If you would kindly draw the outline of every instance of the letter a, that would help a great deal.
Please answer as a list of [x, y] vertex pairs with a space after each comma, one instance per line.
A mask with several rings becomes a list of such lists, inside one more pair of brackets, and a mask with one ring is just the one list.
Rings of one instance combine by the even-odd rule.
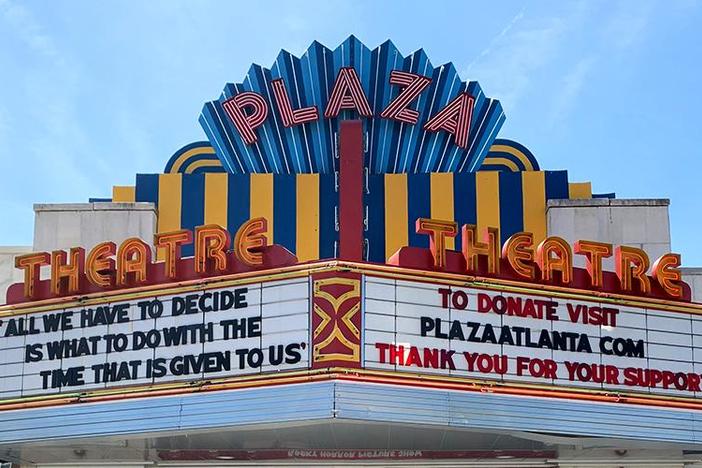
[[352, 67], [345, 67], [340, 69], [333, 89], [330, 95], [328, 103], [324, 114], [325, 118], [330, 118], [337, 117], [340, 111], [346, 109], [355, 109], [362, 116], [371, 117], [372, 113], [370, 106], [362, 88], [360, 81], [355, 71]]
[[473, 108], [475, 99], [467, 93], [464, 92], [459, 95], [445, 107], [424, 124], [424, 129], [428, 131], [435, 132], [439, 130], [444, 130], [454, 135], [456, 145], [462, 148], [467, 148]]

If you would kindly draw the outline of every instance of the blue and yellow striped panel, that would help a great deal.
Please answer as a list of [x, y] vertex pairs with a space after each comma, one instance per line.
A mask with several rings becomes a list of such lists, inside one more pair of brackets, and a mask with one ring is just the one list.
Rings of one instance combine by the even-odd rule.
[[[364, 231], [366, 258], [375, 262], [383, 262], [404, 245], [428, 247], [428, 237], [415, 233], [415, 220], [420, 217], [454, 220], [459, 224], [476, 224], [480, 227], [499, 227], [502, 240], [521, 230], [533, 232], [538, 242], [546, 236], [546, 204], [549, 199], [591, 197], [589, 184], [568, 183], [567, 171], [480, 171], [467, 173], [371, 174], [363, 191], [365, 214]], [[227, 227], [233, 234], [244, 221], [261, 215], [269, 220], [270, 242], [284, 246], [304, 261], [336, 257], [338, 238], [338, 194], [334, 174], [278, 174], [172, 173], [155, 175], [138, 175], [134, 195], [135, 201], [150, 201], [158, 206], [158, 231], [190, 229], [202, 224], [218, 224]], [[459, 248], [461, 241], [460, 235], [449, 243], [450, 247]], [[192, 245], [183, 249], [184, 255], [192, 255]]]
[[[405, 244], [421, 247], [428, 247], [428, 237], [415, 233], [415, 220], [419, 217], [431, 217], [456, 221], [459, 225], [466, 224], [477, 224], [479, 228], [498, 227], [503, 241], [514, 233], [522, 230], [533, 232], [537, 242], [546, 237], [546, 204], [548, 199], [567, 198], [576, 190], [582, 196], [585, 190], [569, 185], [566, 171], [526, 171], [522, 172], [481, 171], [474, 173], [389, 174], [374, 177], [384, 178], [384, 193], [374, 192], [373, 177], [370, 184], [370, 194], [366, 195], [367, 203], [384, 203], [383, 236], [375, 234], [375, 242], [384, 241], [384, 245], [371, 249], [371, 261], [384, 261]], [[453, 244], [456, 249], [460, 248], [460, 233]], [[385, 258], [381, 258], [379, 252], [384, 252]], [[372, 223], [369, 230], [374, 231]]]
[[[282, 245], [292, 252], [296, 252], [301, 261], [333, 257], [338, 236], [335, 226], [335, 205], [334, 200], [338, 199], [333, 175], [306, 174], [292, 175], [204, 173], [171, 173], [167, 174], [138, 174], [134, 193], [136, 202], [153, 202], [158, 208], [157, 230], [161, 232], [180, 229], [192, 229], [203, 224], [219, 224], [234, 234], [239, 226], [250, 218], [261, 216], [269, 221], [269, 242]], [[183, 246], [183, 256], [193, 255], [193, 246]], [[163, 253], [159, 252], [158, 257], [163, 259]]]

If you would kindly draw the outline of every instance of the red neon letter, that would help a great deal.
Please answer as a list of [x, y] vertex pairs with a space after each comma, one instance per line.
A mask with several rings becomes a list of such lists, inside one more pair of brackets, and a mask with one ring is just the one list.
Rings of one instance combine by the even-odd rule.
[[538, 246], [536, 252], [536, 260], [541, 272], [542, 281], [552, 281], [554, 271], [559, 271], [561, 275], [561, 283], [570, 283], [572, 276], [572, 252], [568, 243], [560, 237], [553, 236], [545, 238]]
[[410, 103], [421, 94], [424, 89], [432, 82], [431, 78], [401, 71], [393, 70], [390, 74], [389, 83], [400, 86], [404, 88], [395, 99], [390, 102], [380, 115], [383, 118], [393, 119], [410, 124], [416, 124], [418, 119], [419, 113], [415, 110], [406, 108]]
[[653, 277], [667, 294], [674, 297], [679, 298], [683, 297], [683, 287], [679, 283], [681, 280], [681, 273], [679, 267], [681, 264], [681, 258], [679, 254], [671, 253], [663, 255], [656, 260], [653, 265]]
[[485, 228], [482, 234], [482, 242], [477, 239], [477, 225], [462, 225], [462, 252], [465, 259], [468, 272], [478, 272], [479, 268], [479, 256], [487, 256], [487, 269], [489, 274], [499, 274], [500, 270], [500, 258], [499, 229], [492, 227]]
[[171, 279], [176, 278], [177, 274], [176, 268], [177, 262], [180, 257], [181, 244], [188, 244], [192, 242], [193, 236], [190, 230], [184, 229], [162, 233], [158, 233], [154, 235], [154, 244], [156, 248], [163, 248], [165, 253], [164, 262], [164, 271], [166, 276]]
[[370, 106], [362, 88], [360, 81], [355, 71], [352, 67], [345, 67], [340, 69], [333, 89], [330, 95], [324, 116], [327, 118], [337, 117], [340, 111], [344, 109], [356, 109], [361, 116], [371, 117], [372, 113]]
[[40, 252], [17, 256], [15, 259], [15, 267], [24, 270], [24, 295], [28, 298], [33, 298], [36, 293], [36, 287], [40, 277], [40, 267], [43, 265], [48, 265], [50, 262], [50, 255], [46, 252]]
[[98, 244], [91, 249], [86, 261], [86, 275], [89, 281], [93, 284], [100, 287], [108, 287], [113, 284], [115, 275], [115, 261], [111, 258], [116, 254], [117, 248], [115, 242], [104, 242]]
[[454, 135], [456, 145], [462, 148], [467, 148], [473, 108], [475, 99], [467, 93], [464, 92], [459, 95], [444, 108], [425, 123], [424, 129], [428, 131], [435, 132], [439, 130], [444, 130]]
[[509, 237], [502, 248], [502, 258], [506, 259], [516, 274], [523, 277], [531, 280], [535, 279], [535, 273], [533, 243], [533, 233], [525, 232], [518, 232]]
[[129, 284], [128, 275], [133, 273], [133, 283], [144, 283], [147, 279], [147, 267], [151, 260], [151, 249], [145, 242], [138, 238], [135, 237], [124, 240], [119, 247], [117, 254], [117, 286], [125, 286]]
[[592, 286], [598, 288], [603, 286], [603, 279], [602, 258], [611, 257], [613, 249], [611, 244], [592, 241], [581, 240], [574, 243], [574, 253], [586, 256], [586, 268], [590, 277]]
[[425, 234], [429, 235], [431, 253], [434, 259], [434, 268], [439, 269], [445, 268], [446, 263], [446, 237], [455, 237], [458, 232], [457, 223], [450, 221], [446, 221], [433, 219], [419, 218], [416, 221], [416, 233]]
[[261, 217], [252, 219], [241, 225], [235, 236], [234, 247], [234, 251], [237, 258], [242, 262], [250, 266], [257, 266], [263, 264], [263, 254], [259, 250], [267, 245], [267, 239], [265, 235], [267, 232], [267, 220]]
[[649, 279], [646, 275], [649, 265], [649, 259], [646, 253], [642, 250], [637, 248], [624, 246], [619, 246], [615, 248], [615, 270], [620, 282], [621, 289], [625, 291], [633, 291], [633, 278], [639, 280], [640, 291], [645, 294], [649, 293], [651, 288]]
[[[225, 101], [222, 105], [247, 145], [255, 143], [258, 139], [254, 130], [263, 124], [268, 114], [268, 107], [263, 97], [257, 93], [251, 92], [243, 92]], [[250, 111], [248, 115], [243, 110], [248, 107]]]
[[63, 288], [69, 293], [78, 292], [80, 287], [80, 279], [84, 272], [85, 256], [85, 250], [80, 247], [70, 248], [70, 264], [67, 260], [67, 255], [65, 251], [61, 250], [56, 250], [52, 252], [51, 261], [51, 291], [53, 295], [60, 295]]
[[294, 110], [287, 93], [283, 79], [272, 80], [271, 85], [273, 90], [274, 98], [280, 114], [283, 124], [286, 128], [312, 121], [318, 120], [318, 111], [316, 106], [307, 107]]
[[[217, 225], [211, 224], [197, 227], [195, 228], [195, 270], [198, 273], [206, 273], [212, 269], [219, 272], [224, 272], [227, 268], [227, 253], [231, 244], [231, 236], [227, 230]], [[210, 268], [212, 262], [214, 264], [213, 268]]]

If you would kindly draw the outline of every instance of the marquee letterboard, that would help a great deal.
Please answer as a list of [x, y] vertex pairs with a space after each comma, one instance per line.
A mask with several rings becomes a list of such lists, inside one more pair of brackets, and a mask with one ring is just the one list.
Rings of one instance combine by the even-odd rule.
[[635, 308], [618, 304], [552, 296], [504, 293], [496, 289], [460, 288], [433, 283], [365, 277], [365, 323], [364, 368], [484, 379], [503, 382], [526, 382], [567, 387], [584, 387], [624, 392], [641, 392], [691, 397], [702, 396], [700, 389], [702, 365], [702, 317], [691, 314], [648, 308]]
[[73, 393], [121, 386], [255, 374], [265, 372], [307, 368], [309, 361], [309, 280], [305, 278], [266, 282], [216, 289], [199, 289], [175, 294], [92, 304], [3, 317], [0, 321], [0, 399], [59, 393]]

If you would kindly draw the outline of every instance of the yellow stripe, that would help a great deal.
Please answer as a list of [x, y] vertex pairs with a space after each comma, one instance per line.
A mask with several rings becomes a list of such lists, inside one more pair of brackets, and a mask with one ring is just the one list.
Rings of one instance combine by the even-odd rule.
[[299, 174], [296, 178], [296, 210], [297, 214], [296, 225], [296, 254], [300, 262], [315, 260], [319, 258], [319, 174]]
[[[431, 173], [430, 178], [431, 218], [449, 221], [454, 221], [454, 203], [453, 180], [453, 173]], [[454, 249], [454, 238], [446, 238], [446, 249]]]
[[195, 156], [201, 154], [215, 154], [215, 151], [213, 147], [196, 147], [198, 148], [193, 148], [180, 155], [174, 163], [171, 169], [170, 173], [178, 173], [181, 167], [190, 157]]
[[522, 172], [523, 212], [523, 230], [534, 234], [535, 243], [541, 242], [546, 236], [547, 226], [546, 205], [545, 176], [543, 171], [531, 171], [527, 172]]
[[263, 217], [268, 221], [268, 228], [267, 239], [269, 244], [273, 244], [273, 232], [274, 228], [273, 223], [273, 174], [252, 174], [250, 181], [250, 218]]
[[510, 154], [514, 156], [520, 160], [523, 164], [526, 170], [530, 171], [534, 170], [532, 163], [524, 153], [515, 148], [511, 146], [503, 145], [494, 145], [490, 147], [490, 152], [505, 152]]
[[135, 202], [135, 186], [113, 186], [112, 195], [112, 202]]
[[499, 172], [495, 171], [478, 171], [476, 174], [476, 194], [477, 216], [477, 224], [480, 234], [484, 228], [491, 227], [500, 228], [499, 197]]
[[408, 245], [408, 207], [407, 178], [407, 174], [385, 174], [385, 255], [387, 260], [400, 248]]
[[517, 164], [513, 161], [506, 158], [498, 157], [486, 157], [482, 164], [483, 166], [488, 165], [499, 165], [507, 167], [513, 172], [519, 172], [520, 170]]
[[216, 224], [227, 229], [228, 224], [227, 219], [228, 181], [228, 175], [224, 173], [207, 173], [205, 176], [205, 196], [204, 219], [204, 224]]
[[588, 199], [592, 198], [591, 182], [584, 182], [582, 183], [569, 183], [569, 199]]
[[193, 173], [196, 169], [204, 167], [219, 167], [219, 168], [223, 167], [219, 160], [199, 160], [187, 166], [184, 172], [187, 174]]
[[[159, 233], [181, 229], [181, 222], [182, 174], [159, 174], [158, 201], [158, 220], [157, 224]], [[163, 248], [158, 250], [157, 255], [158, 260], [163, 260], [164, 256]]]

